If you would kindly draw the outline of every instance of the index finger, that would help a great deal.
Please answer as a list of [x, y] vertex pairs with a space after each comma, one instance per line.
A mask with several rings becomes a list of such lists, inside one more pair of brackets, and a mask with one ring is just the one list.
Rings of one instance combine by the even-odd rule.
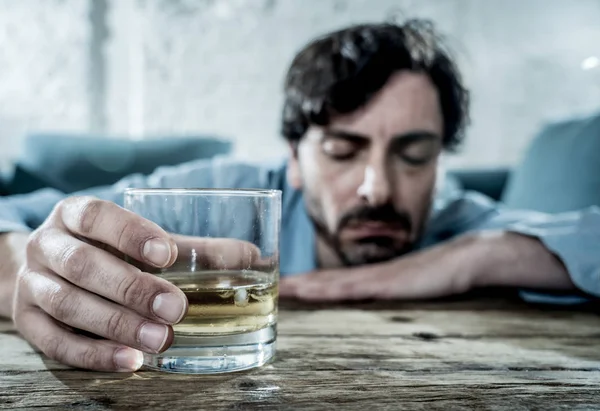
[[[173, 271], [229, 270], [238, 270], [261, 269], [269, 266], [270, 260], [263, 261], [259, 248], [251, 242], [230, 238], [220, 238], [200, 237], [171, 234], [177, 248], [177, 257], [168, 270]], [[150, 267], [143, 264], [139, 265], [135, 264], [141, 269], [148, 272], [157, 272]]]
[[168, 234], [156, 224], [120, 207], [114, 203], [90, 197], [75, 197], [64, 202], [57, 210], [66, 228], [73, 234], [108, 245], [138, 261], [146, 262], [155, 267], [166, 267], [172, 264], [177, 258], [177, 248], [174, 242]]

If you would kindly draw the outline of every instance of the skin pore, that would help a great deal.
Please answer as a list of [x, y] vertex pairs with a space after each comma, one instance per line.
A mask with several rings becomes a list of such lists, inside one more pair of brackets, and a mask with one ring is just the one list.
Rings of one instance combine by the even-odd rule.
[[291, 186], [303, 190], [308, 212], [318, 232], [317, 251], [320, 268], [331, 268], [387, 261], [410, 251], [419, 240], [428, 216], [436, 180], [438, 159], [442, 149], [443, 118], [436, 88], [425, 74], [407, 71], [400, 71], [392, 75], [384, 87], [363, 107], [349, 114], [333, 115], [329, 124], [323, 127], [312, 125], [297, 145], [293, 147], [288, 176]]

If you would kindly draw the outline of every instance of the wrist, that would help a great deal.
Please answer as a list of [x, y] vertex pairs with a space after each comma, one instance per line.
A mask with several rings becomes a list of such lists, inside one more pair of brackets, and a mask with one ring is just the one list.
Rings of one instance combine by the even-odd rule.
[[0, 318], [5, 317], [10, 318], [12, 315], [12, 303], [14, 294], [17, 284], [17, 274], [25, 259], [25, 250], [29, 234], [25, 233], [5, 233], [0, 235]]
[[488, 259], [491, 248], [490, 244], [490, 239], [486, 236], [479, 233], [469, 233], [460, 236], [452, 240], [448, 245], [448, 252], [447, 269], [454, 273], [454, 279], [455, 287], [457, 292], [465, 292], [473, 288], [482, 287], [486, 286], [486, 263]]
[[468, 251], [467, 258], [469, 275], [471, 282], [472, 288], [481, 288], [493, 286], [494, 282], [493, 278], [494, 272], [493, 268], [497, 266], [496, 261], [502, 259], [503, 248], [502, 245], [504, 238], [503, 232], [493, 231], [483, 232], [471, 233], [467, 235], [468, 240], [466, 240]]
[[559, 258], [546, 248], [542, 242], [537, 238], [509, 231], [486, 231], [473, 234], [473, 254], [472, 279], [474, 287], [515, 287], [535, 289], [573, 290], [574, 287], [566, 268]]

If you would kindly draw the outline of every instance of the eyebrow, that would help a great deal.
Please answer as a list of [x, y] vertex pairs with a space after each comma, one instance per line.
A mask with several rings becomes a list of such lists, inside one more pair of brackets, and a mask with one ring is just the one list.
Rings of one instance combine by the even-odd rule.
[[366, 136], [361, 134], [332, 129], [327, 129], [329, 130], [325, 130], [324, 136], [329, 137], [333, 137], [349, 141], [355, 143], [365, 143], [370, 139]]
[[[415, 130], [405, 133], [399, 134], [393, 137], [393, 145], [398, 145], [403, 146], [422, 141], [434, 141], [440, 139], [440, 136], [432, 132], [424, 130]], [[361, 134], [344, 131], [340, 130], [330, 129], [325, 131], [324, 136], [339, 138], [355, 143], [364, 143], [371, 139], [368, 136]]]

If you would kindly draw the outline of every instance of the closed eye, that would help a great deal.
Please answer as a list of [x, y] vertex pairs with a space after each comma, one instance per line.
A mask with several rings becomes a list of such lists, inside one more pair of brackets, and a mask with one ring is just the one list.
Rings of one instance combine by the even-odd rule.
[[410, 165], [414, 166], [418, 166], [425, 165], [430, 162], [433, 158], [433, 156], [421, 157], [420, 158], [412, 157], [404, 155], [400, 155], [401, 159]]
[[322, 142], [322, 150], [324, 154], [331, 158], [335, 160], [342, 161], [350, 159], [354, 157], [361, 149], [363, 144], [362, 144], [344, 139], [336, 138], [329, 138]]
[[392, 147], [393, 150], [401, 160], [412, 166], [420, 166], [425, 165], [432, 161], [439, 154], [440, 146], [439, 140], [431, 137], [432, 135], [415, 133], [396, 140]]

